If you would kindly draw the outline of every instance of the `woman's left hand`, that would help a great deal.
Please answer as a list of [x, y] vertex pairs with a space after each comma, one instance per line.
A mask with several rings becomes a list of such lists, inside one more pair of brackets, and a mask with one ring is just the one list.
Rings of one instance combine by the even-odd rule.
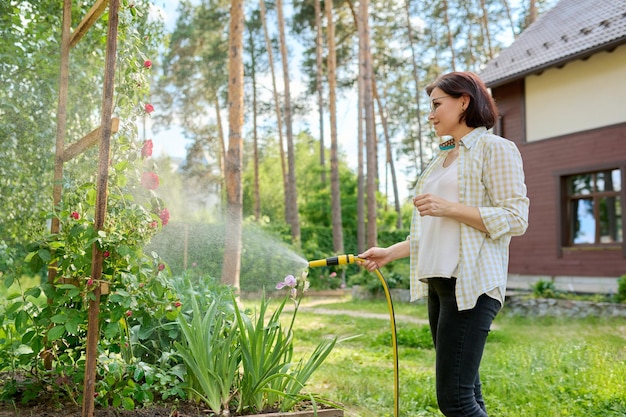
[[452, 203], [437, 196], [432, 194], [421, 194], [413, 197], [413, 204], [418, 210], [421, 216], [426, 216], [445, 217], [449, 211], [450, 207]]

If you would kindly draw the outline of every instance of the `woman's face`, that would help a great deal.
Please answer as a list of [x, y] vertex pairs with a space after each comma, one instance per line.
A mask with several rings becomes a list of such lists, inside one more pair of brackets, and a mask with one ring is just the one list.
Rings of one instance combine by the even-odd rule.
[[463, 97], [456, 98], [449, 95], [438, 88], [434, 88], [430, 95], [431, 110], [428, 119], [432, 124], [437, 135], [439, 137], [448, 135], [458, 139], [464, 135], [467, 129], [467, 125], [463, 122], [459, 122], [460, 116], [464, 109], [466, 99]]

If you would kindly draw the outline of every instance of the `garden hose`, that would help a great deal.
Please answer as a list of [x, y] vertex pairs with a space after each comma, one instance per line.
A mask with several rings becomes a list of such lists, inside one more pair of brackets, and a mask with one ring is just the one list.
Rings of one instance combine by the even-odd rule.
[[[393, 304], [387, 282], [378, 268], [374, 270], [383, 287], [388, 307], [390, 317], [392, 346], [394, 357], [394, 417], [399, 417], [399, 365], [395, 316]], [[351, 264], [357, 262], [362, 262], [362, 259], [350, 254], [346, 255], [341, 255], [318, 260], [310, 261], [309, 264], [309, 268], [315, 267], [339, 265]]]

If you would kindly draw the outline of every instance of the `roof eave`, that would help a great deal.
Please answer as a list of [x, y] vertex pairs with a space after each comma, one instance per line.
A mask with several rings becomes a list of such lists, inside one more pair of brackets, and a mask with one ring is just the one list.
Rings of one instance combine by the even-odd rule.
[[601, 45], [599, 45], [593, 48], [584, 50], [574, 54], [563, 57], [557, 60], [550, 61], [538, 66], [494, 80], [486, 82], [486, 86], [489, 88], [494, 88], [531, 75], [543, 72], [547, 69], [564, 65], [570, 62], [580, 59], [585, 59], [596, 53], [613, 49], [626, 43], [626, 35], [622, 37]]

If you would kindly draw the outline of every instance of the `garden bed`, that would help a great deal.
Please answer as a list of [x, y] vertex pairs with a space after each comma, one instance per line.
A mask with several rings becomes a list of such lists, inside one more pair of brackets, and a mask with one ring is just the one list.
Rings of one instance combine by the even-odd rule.
[[[96, 408], [94, 412], [94, 417], [206, 417], [215, 416], [209, 411], [192, 403], [181, 403], [169, 405], [153, 406], [131, 410], [127, 410], [118, 408]], [[18, 405], [14, 406], [0, 403], [0, 417], [82, 417], [82, 407], [73, 404], [62, 407], [57, 405], [41, 403], [30, 405]], [[310, 410], [285, 413], [281, 412], [269, 412], [261, 414], [247, 415], [244, 417], [314, 417], [316, 413]], [[317, 409], [317, 415], [319, 417], [344, 417], [344, 411], [332, 408], [334, 409]]]

